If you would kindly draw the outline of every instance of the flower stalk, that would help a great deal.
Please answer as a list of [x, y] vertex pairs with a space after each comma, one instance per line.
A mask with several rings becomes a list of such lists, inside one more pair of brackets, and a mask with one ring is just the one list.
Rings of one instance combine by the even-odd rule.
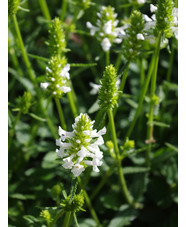
[[54, 98], [57, 108], [59, 117], [60, 119], [61, 125], [64, 130], [68, 129], [67, 128], [65, 121], [65, 120], [62, 108], [59, 98]]
[[46, 0], [39, 0], [39, 2], [41, 9], [42, 12], [44, 17], [45, 17], [46, 20], [50, 21], [51, 19], [50, 13], [47, 5]]
[[149, 115], [148, 119], [147, 134], [147, 139], [146, 143], [148, 143], [148, 148], [146, 152], [146, 164], [148, 168], [150, 165], [150, 161], [151, 145], [154, 141], [153, 134], [153, 123], [154, 105], [153, 98], [155, 94], [156, 85], [157, 73], [158, 67], [159, 55], [160, 49], [161, 37], [162, 33], [160, 32], [159, 32], [157, 40], [157, 43], [155, 51], [155, 58], [154, 67], [151, 80], [150, 100]]

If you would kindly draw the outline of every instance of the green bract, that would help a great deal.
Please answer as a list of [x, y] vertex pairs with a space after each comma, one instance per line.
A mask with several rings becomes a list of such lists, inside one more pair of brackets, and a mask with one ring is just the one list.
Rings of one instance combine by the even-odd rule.
[[106, 66], [106, 68], [104, 72], [103, 77], [100, 82], [101, 86], [99, 90], [98, 96], [99, 102], [100, 107], [107, 110], [109, 109], [113, 109], [117, 104], [118, 93], [117, 78], [116, 70], [113, 65], [108, 65], [110, 66]]
[[124, 48], [123, 50], [125, 58], [129, 61], [131, 61], [135, 60], [138, 55], [140, 54], [142, 47], [143, 41], [144, 43], [143, 39], [141, 39], [137, 36], [142, 36], [143, 38], [144, 22], [143, 18], [142, 13], [136, 10], [134, 11], [133, 11], [130, 17], [130, 24], [128, 28], [126, 30], [126, 38], [124, 38]]
[[18, 10], [19, 5], [20, 1], [21, 0], [8, 0], [8, 13], [13, 15], [14, 13], [15, 15]]
[[60, 55], [61, 57], [62, 52], [65, 52], [66, 50], [66, 45], [65, 36], [61, 21], [58, 19], [60, 18], [56, 18], [51, 22], [49, 30], [49, 39], [48, 43], [50, 55], [52, 56], [56, 55]]
[[172, 0], [158, 0], [156, 15], [156, 19], [155, 34], [157, 34], [159, 32], [164, 32], [165, 36], [166, 37], [168, 38], [172, 36], [173, 18], [173, 4]]

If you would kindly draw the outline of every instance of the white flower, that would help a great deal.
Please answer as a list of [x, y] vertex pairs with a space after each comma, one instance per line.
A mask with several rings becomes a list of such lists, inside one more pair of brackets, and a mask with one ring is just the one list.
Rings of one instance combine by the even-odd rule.
[[46, 89], [48, 89], [46, 88], [50, 85], [49, 84], [48, 82], [43, 82], [45, 83], [40, 83], [41, 88]]
[[144, 4], [146, 1], [147, 0], [137, 0], [138, 4]]
[[98, 29], [95, 25], [94, 27], [89, 21], [85, 24], [88, 26], [86, 27], [90, 29], [90, 33], [93, 37], [98, 30], [99, 32], [99, 27]]
[[85, 169], [83, 166], [79, 164], [75, 164], [73, 169], [70, 171], [75, 175], [73, 176], [78, 177]]
[[92, 88], [92, 90], [90, 92], [91, 95], [94, 95], [98, 93], [99, 89], [101, 86], [101, 85], [96, 84], [92, 82], [89, 83], [89, 84]]
[[67, 64], [61, 71], [60, 76], [61, 76], [68, 79], [69, 81], [70, 77], [70, 76], [68, 72], [70, 69], [70, 64]]
[[101, 43], [102, 48], [105, 52], [109, 50], [110, 50], [111, 44], [108, 38], [104, 38]]
[[104, 142], [102, 135], [106, 134], [106, 129], [105, 127], [99, 131], [91, 129], [93, 128], [94, 121], [91, 121], [87, 114], [82, 114], [75, 118], [75, 122], [72, 126], [74, 131], [70, 132], [67, 132], [60, 127], [58, 131], [60, 138], [56, 140], [56, 145], [61, 148], [56, 150], [57, 155], [62, 158], [64, 162], [63, 167], [67, 169], [72, 169], [71, 171], [75, 177], [79, 176], [85, 169], [87, 165], [93, 165], [93, 171], [99, 172], [97, 166], [101, 166], [102, 162], [103, 153], [100, 151], [99, 146], [103, 144]]
[[157, 11], [157, 7], [152, 4], [150, 4], [150, 10], [152, 13]]
[[138, 35], [137, 33], [137, 39], [140, 40], [144, 40], [145, 39], [143, 35], [144, 34], [139, 33]]
[[108, 21], [104, 24], [103, 29], [106, 35], [107, 34], [111, 34], [112, 32], [112, 21], [110, 20]]

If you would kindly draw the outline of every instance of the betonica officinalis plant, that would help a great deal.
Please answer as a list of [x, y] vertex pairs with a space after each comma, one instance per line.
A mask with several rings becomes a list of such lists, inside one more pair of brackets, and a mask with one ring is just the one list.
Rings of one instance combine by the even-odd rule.
[[9, 167], [8, 171], [9, 191], [9, 226], [58, 227], [102, 227], [177, 226], [178, 180], [177, 162], [178, 158], [177, 112], [178, 104], [178, 75], [177, 71], [178, 49], [178, 0], [117, 0], [113, 1], [83, 0], [72, 1], [62, 0], [39, 0], [35, 1], [25, 0], [8, 0], [8, 22], [9, 86], [8, 119], [9, 135], [8, 147]]

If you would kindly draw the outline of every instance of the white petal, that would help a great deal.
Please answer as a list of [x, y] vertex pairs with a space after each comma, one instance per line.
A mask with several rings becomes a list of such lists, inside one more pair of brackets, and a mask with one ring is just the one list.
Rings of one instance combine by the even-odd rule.
[[64, 86], [59, 89], [61, 90], [65, 93], [72, 91], [71, 90], [71, 88], [66, 86]]
[[111, 44], [108, 38], [104, 38], [101, 43], [102, 48], [105, 52], [109, 50], [111, 46]]
[[73, 176], [77, 177], [85, 170], [84, 166], [83, 166], [79, 164], [75, 164], [73, 169], [70, 171], [75, 175]]
[[40, 83], [41, 88], [46, 89], [49, 85], [49, 83], [45, 82], [44, 83]]
[[150, 9], [151, 13], [156, 12], [157, 11], [157, 7], [152, 4], [150, 4]]
[[144, 38], [143, 34], [139, 33], [137, 35], [137, 39], [140, 40], [144, 40]]

